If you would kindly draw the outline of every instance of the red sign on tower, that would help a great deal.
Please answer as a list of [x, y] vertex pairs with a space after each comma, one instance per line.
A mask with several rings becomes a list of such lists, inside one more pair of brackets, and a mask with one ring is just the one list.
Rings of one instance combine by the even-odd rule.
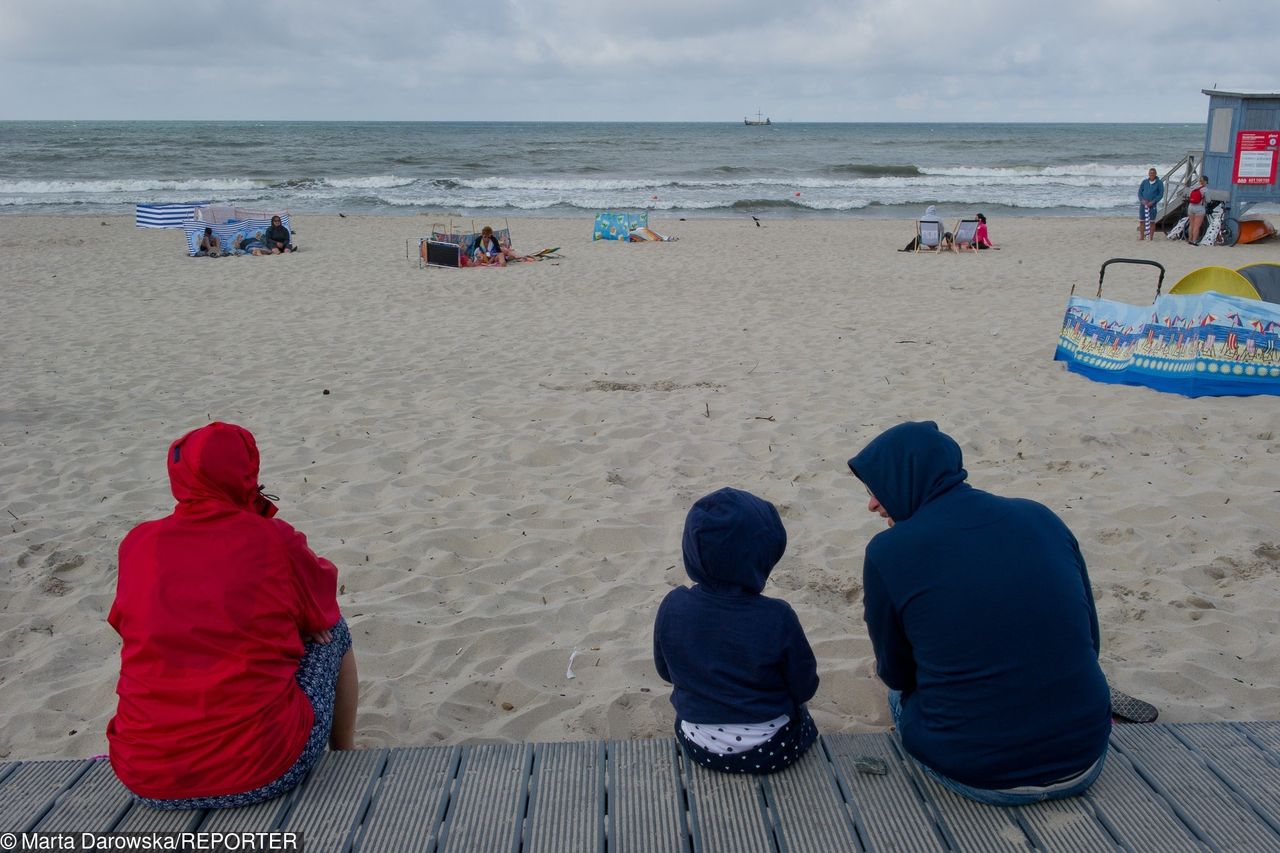
[[1233, 183], [1239, 185], [1268, 185], [1276, 183], [1277, 169], [1277, 156], [1280, 151], [1280, 131], [1238, 131], [1233, 178]]

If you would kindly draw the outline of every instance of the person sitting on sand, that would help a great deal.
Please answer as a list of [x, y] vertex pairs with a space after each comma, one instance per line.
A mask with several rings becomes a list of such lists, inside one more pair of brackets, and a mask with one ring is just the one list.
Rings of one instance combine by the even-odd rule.
[[199, 252], [212, 257], [218, 257], [221, 253], [221, 247], [220, 240], [217, 235], [213, 234], [211, 227], [206, 226], [203, 235], [199, 244]]
[[989, 237], [987, 222], [986, 218], [981, 212], [975, 215], [978, 221], [974, 236], [973, 247], [978, 250], [999, 249], [999, 247], [994, 245], [991, 241]]
[[107, 619], [123, 640], [116, 714], [107, 727], [110, 763], [121, 782], [147, 805], [163, 809], [204, 809], [246, 806], [283, 794], [299, 784], [329, 747], [336, 750], [353, 748], [358, 686], [351, 636], [336, 601], [337, 573], [334, 564], [314, 554], [301, 533], [274, 516], [277, 510], [258, 485], [259, 455], [252, 434], [237, 425], [215, 422], [182, 436], [169, 447], [166, 466], [177, 505], [171, 515], [136, 526], [120, 544], [116, 595]]
[[473, 258], [478, 265], [488, 265], [505, 266], [508, 260], [525, 260], [524, 256], [519, 255], [509, 248], [503, 246], [495, 236], [493, 229], [489, 226], [484, 226], [475, 244], [473, 252]]
[[1089, 578], [1076, 538], [1054, 512], [1034, 501], [1000, 497], [968, 486], [960, 446], [931, 422], [902, 423], [879, 435], [847, 463], [868, 490], [868, 510], [883, 517], [889, 526], [866, 545], [863, 572], [864, 615], [875, 655], [877, 674], [889, 689], [888, 704], [905, 749], [933, 779], [965, 797], [994, 805], [1013, 805], [1082, 794], [1101, 773], [1111, 728], [1109, 688], [1098, 662], [1100, 634]]
[[654, 659], [658, 675], [673, 685], [671, 701], [676, 711], [675, 734], [689, 756], [703, 766], [724, 772], [762, 774], [780, 770], [796, 761], [816, 739], [817, 729], [805, 705], [814, 695], [819, 683], [815, 658], [795, 612], [785, 601], [761, 595], [770, 573], [786, 549], [786, 533], [775, 506], [745, 491], [723, 488], [696, 501], [686, 517], [682, 546], [685, 569], [695, 585], [671, 590], [660, 605], [654, 627]]
[[297, 250], [291, 242], [291, 233], [282, 223], [280, 215], [273, 215], [269, 226], [265, 233], [265, 244], [271, 254], [290, 253]]

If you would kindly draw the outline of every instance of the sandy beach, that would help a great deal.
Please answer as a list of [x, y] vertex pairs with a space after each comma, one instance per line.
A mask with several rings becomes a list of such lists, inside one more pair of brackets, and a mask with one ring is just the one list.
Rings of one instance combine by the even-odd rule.
[[[1280, 240], [1213, 250], [1160, 239], [1137, 246], [1129, 218], [993, 218], [990, 232], [1003, 251], [961, 255], [902, 254], [912, 223], [871, 219], [785, 220], [651, 218], [651, 226], [680, 242], [642, 245], [592, 243], [590, 220], [511, 219], [517, 251], [560, 246], [563, 258], [493, 270], [419, 269], [416, 239], [448, 217], [293, 216], [300, 254], [265, 258], [188, 259], [181, 232], [135, 229], [131, 216], [0, 216], [0, 298], [5, 319], [0, 367], [0, 758], [82, 757], [106, 752], [105, 727], [114, 710], [119, 641], [104, 619], [114, 594], [116, 545], [133, 525], [171, 511], [163, 452], [172, 439], [213, 419], [239, 423], [257, 435], [268, 490], [280, 496], [280, 513], [341, 570], [341, 605], [354, 634], [362, 679], [358, 742], [367, 746], [665, 736], [674, 714], [652, 663], [651, 624], [659, 600], [684, 578], [679, 545], [683, 516], [694, 499], [725, 484], [747, 489], [779, 505], [790, 543], [766, 590], [793, 603], [818, 657], [822, 683], [810, 709], [822, 732], [871, 731], [890, 723], [861, 615], [862, 548], [882, 526], [844, 461], [884, 428], [906, 419], [933, 419], [960, 441], [973, 485], [1046, 503], [1075, 531], [1089, 564], [1103, 634], [1102, 667], [1115, 686], [1156, 704], [1167, 722], [1280, 719], [1280, 527], [1280, 397], [1186, 399], [1141, 388], [1097, 385], [1051, 360], [1070, 286], [1094, 293], [1101, 263], [1111, 257], [1153, 258], [1168, 267], [1165, 289], [1197, 267], [1280, 260]], [[1110, 268], [1105, 295], [1142, 305], [1155, 295], [1151, 268]]]

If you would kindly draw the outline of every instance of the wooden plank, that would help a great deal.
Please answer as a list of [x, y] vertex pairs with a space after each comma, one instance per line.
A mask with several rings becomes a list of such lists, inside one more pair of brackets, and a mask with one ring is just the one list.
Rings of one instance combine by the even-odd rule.
[[[891, 734], [842, 734], [822, 736], [853, 819], [867, 848], [872, 850], [947, 851], [949, 847], [936, 813], [925, 800], [906, 757]], [[853, 764], [855, 757], [875, 758], [886, 762], [889, 772], [884, 775], [865, 774], [858, 771]]]
[[1259, 818], [1277, 833], [1277, 847], [1280, 847], [1280, 767], [1272, 762], [1266, 752], [1259, 749], [1241, 732], [1228, 725], [1218, 723], [1169, 725], [1170, 732], [1201, 755], [1217, 775], [1240, 796], [1248, 801]]
[[1144, 779], [1165, 796], [1176, 813], [1202, 840], [1226, 849], [1257, 850], [1275, 849], [1280, 840], [1205, 764], [1162, 725], [1129, 725], [1115, 727], [1111, 742], [1127, 755]]
[[135, 801], [133, 805], [112, 830], [117, 833], [136, 832], [169, 832], [192, 831], [204, 820], [206, 814], [205, 810], [164, 810], [151, 808]]
[[397, 851], [434, 850], [449, 800], [451, 788], [459, 767], [461, 747], [430, 747], [390, 750], [381, 775], [373, 791], [370, 805], [352, 849], [367, 851]]
[[1110, 749], [1102, 773], [1082, 797], [1091, 807], [1098, 821], [1128, 849], [1140, 851], [1160, 851], [1164, 853], [1181, 853], [1203, 849], [1185, 823], [1174, 812], [1167, 801], [1139, 775], [1127, 757], [1115, 749]]
[[932, 804], [946, 833], [955, 840], [955, 847], [965, 851], [1023, 851], [1033, 846], [1029, 833], [1020, 820], [1016, 810], [981, 804], [950, 791], [913, 765], [911, 770], [926, 800]]
[[633, 741], [612, 741], [607, 745], [609, 798], [608, 828], [609, 850], [613, 853], [672, 853], [690, 850], [682, 783], [679, 774], [679, 759], [674, 738]]
[[22, 763], [9, 773], [0, 786], [0, 829], [17, 832], [30, 831], [53, 805], [57, 796], [70, 787], [84, 773], [88, 771], [90, 762], [78, 760], [55, 761]]
[[322, 851], [344, 851], [349, 849], [357, 826], [369, 803], [373, 788], [386, 761], [386, 752], [382, 750], [347, 750], [325, 754], [300, 787], [292, 807], [279, 828], [303, 831], [306, 850], [318, 853]]
[[725, 773], [706, 769], [682, 754], [681, 763], [688, 796], [688, 825], [694, 851], [734, 851], [738, 853], [774, 853], [775, 847], [760, 778], [746, 773]]
[[198, 829], [203, 832], [266, 832], [278, 829], [299, 793], [299, 789], [295, 788], [280, 797], [254, 805], [237, 808], [210, 809]]
[[1081, 797], [1062, 798], [1018, 807], [1024, 826], [1035, 841], [1036, 849], [1055, 851], [1113, 850], [1118, 848], [1117, 841], [1099, 820], [1089, 802]]
[[446, 851], [489, 851], [518, 850], [522, 829], [532, 754], [532, 747], [526, 744], [489, 744], [463, 748], [456, 785], [439, 837], [439, 849]]
[[58, 796], [52, 807], [34, 828], [39, 831], [58, 832], [106, 832], [111, 830], [132, 805], [133, 797], [117, 778], [108, 760], [91, 761], [89, 770], [71, 787]]
[[779, 846], [789, 853], [828, 853], [832, 851], [859, 851], [864, 849], [844, 800], [824, 743], [820, 739], [791, 767], [762, 779], [767, 803], [774, 818], [774, 830], [779, 839]]
[[539, 743], [535, 749], [529, 796], [529, 805], [524, 834], [523, 853], [563, 853], [567, 851], [603, 851], [605, 847], [605, 777], [606, 755], [604, 742]]
[[1253, 741], [1271, 752], [1274, 757], [1280, 760], [1280, 722], [1248, 722], [1231, 724], [1236, 728], [1244, 733]]

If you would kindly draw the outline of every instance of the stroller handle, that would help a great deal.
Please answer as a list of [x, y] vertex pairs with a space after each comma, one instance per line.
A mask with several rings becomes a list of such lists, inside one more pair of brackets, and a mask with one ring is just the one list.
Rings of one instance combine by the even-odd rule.
[[1119, 263], [1145, 265], [1155, 266], [1159, 271], [1159, 276], [1156, 289], [1156, 298], [1160, 296], [1163, 280], [1166, 272], [1163, 265], [1155, 261], [1143, 259], [1121, 258], [1112, 258], [1103, 263], [1100, 269], [1099, 280], [1096, 298], [1102, 298], [1102, 287], [1106, 269], [1109, 265]]

